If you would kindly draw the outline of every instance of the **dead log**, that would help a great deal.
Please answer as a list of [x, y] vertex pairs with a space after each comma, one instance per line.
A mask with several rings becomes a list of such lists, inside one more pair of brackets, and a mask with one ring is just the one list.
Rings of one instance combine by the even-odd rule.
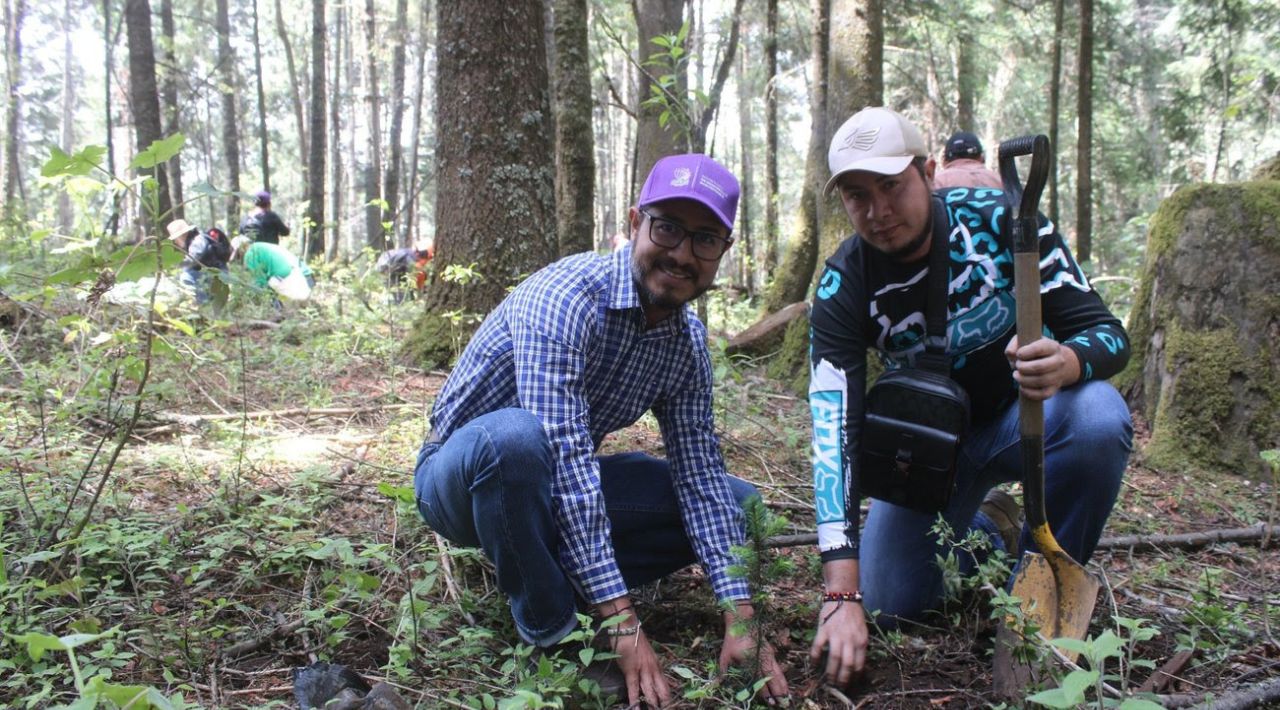
[[1193, 710], [1245, 710], [1249, 708], [1265, 707], [1269, 703], [1280, 701], [1280, 678], [1273, 678], [1261, 683], [1230, 691], [1202, 702], [1201, 704], [1194, 706]]
[[796, 317], [807, 313], [808, 303], [798, 302], [789, 305], [777, 312], [767, 316], [732, 338], [727, 343], [725, 352], [729, 355], [742, 354], [757, 356], [768, 354], [780, 347], [787, 327]]

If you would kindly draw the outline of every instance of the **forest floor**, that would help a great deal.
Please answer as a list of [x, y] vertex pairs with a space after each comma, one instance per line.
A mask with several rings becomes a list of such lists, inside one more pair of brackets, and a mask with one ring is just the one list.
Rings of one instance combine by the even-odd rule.
[[[405, 368], [395, 350], [407, 331], [412, 305], [363, 307], [357, 298], [292, 312], [280, 325], [196, 322], [191, 334], [176, 326], [161, 330], [146, 373], [133, 357], [141, 321], [97, 316], [94, 329], [117, 334], [94, 347], [88, 330], [78, 342], [51, 319], [4, 332], [11, 356], [0, 412], [3, 535], [1, 539], [0, 706], [43, 707], [88, 696], [92, 677], [152, 688], [173, 707], [294, 707], [292, 670], [318, 660], [342, 664], [375, 681], [387, 681], [418, 707], [596, 706], [576, 685], [576, 660], [530, 674], [489, 567], [475, 551], [449, 547], [420, 520], [412, 503], [412, 468], [432, 401], [447, 374]], [[1090, 634], [1112, 631], [1127, 641], [1106, 658], [1107, 686], [1176, 707], [1280, 678], [1280, 550], [1255, 543], [1100, 550], [1088, 567], [1105, 581]], [[780, 652], [792, 691], [791, 708], [959, 708], [992, 706], [990, 600], [982, 590], [965, 589], [927, 626], [873, 635], [868, 672], [844, 694], [825, 687], [808, 658], [821, 580], [816, 551], [807, 545], [777, 548], [768, 553], [792, 564], [768, 585], [766, 632]], [[788, 518], [787, 533], [813, 532], [807, 402], [764, 377], [760, 363], [730, 363], [717, 356], [717, 422], [730, 471], [757, 484], [770, 510]], [[1275, 516], [1275, 482], [1152, 470], [1144, 465], [1140, 444], [1104, 535], [1154, 535], [1246, 527]], [[752, 702], [741, 684], [713, 682], [723, 624], [701, 571], [691, 569], [637, 592], [637, 606], [683, 707], [748, 707]], [[606, 450], [662, 451], [657, 429], [649, 418], [608, 438]], [[149, 394], [113, 466], [106, 465], [134, 405], [126, 394], [145, 375]], [[63, 637], [64, 647], [79, 643], [74, 667], [61, 646], [33, 644], [31, 634]], [[1188, 649], [1194, 651], [1167, 676], [1154, 671]], [[78, 537], [67, 534], [86, 512], [91, 513]], [[1089, 706], [1103, 707], [1090, 687]]]

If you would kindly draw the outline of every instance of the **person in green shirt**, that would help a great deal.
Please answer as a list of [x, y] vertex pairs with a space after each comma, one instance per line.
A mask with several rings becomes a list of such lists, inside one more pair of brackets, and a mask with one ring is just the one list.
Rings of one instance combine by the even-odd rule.
[[282, 298], [301, 301], [309, 299], [315, 280], [309, 267], [286, 249], [276, 244], [265, 242], [255, 242], [243, 235], [232, 240], [233, 251], [232, 261], [241, 260], [249, 274], [255, 287], [262, 289], [269, 288]]

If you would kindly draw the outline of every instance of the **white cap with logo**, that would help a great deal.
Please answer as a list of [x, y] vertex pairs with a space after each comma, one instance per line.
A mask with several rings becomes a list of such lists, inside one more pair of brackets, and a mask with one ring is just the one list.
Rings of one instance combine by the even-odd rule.
[[830, 195], [839, 177], [847, 172], [864, 171], [887, 175], [895, 175], [905, 170], [915, 157], [928, 157], [928, 152], [920, 132], [909, 120], [891, 109], [871, 106], [860, 111], [847, 120], [836, 132], [829, 147], [828, 160], [831, 176], [824, 189], [824, 195]]

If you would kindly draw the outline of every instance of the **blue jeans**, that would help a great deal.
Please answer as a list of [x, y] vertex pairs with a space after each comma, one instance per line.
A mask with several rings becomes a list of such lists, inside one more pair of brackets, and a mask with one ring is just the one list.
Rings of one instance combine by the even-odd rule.
[[[554, 645], [576, 626], [577, 599], [582, 596], [559, 562], [559, 539], [551, 493], [556, 460], [540, 420], [529, 411], [512, 407], [482, 415], [459, 428], [444, 442], [429, 441], [420, 449], [415, 469], [415, 490], [419, 512], [430, 527], [456, 545], [481, 548], [496, 568], [498, 585], [509, 598], [518, 633], [526, 642], [543, 647]], [[659, 579], [697, 560], [686, 534], [667, 461], [636, 452], [599, 457], [601, 484], [617, 564], [629, 588]], [[751, 484], [730, 476], [729, 487], [739, 504], [757, 492]]]
[[[1128, 408], [1118, 392], [1106, 382], [1091, 381], [1063, 390], [1045, 402], [1045, 480], [1046, 516], [1055, 537], [1066, 552], [1083, 564], [1090, 558], [1116, 499], [1131, 448], [1132, 426]], [[859, 574], [866, 608], [880, 612], [879, 625], [891, 627], [901, 620], [917, 620], [940, 605], [943, 595], [943, 579], [934, 557], [949, 552], [929, 531], [937, 517], [874, 500], [862, 534]], [[978, 510], [988, 490], [1001, 483], [1022, 480], [1018, 424], [1018, 407], [1014, 404], [990, 421], [976, 426], [962, 446], [957, 474], [957, 490], [943, 516], [959, 538], [972, 528], [988, 533], [997, 549], [1005, 549], [994, 523]], [[1036, 550], [1025, 524], [1020, 538], [1023, 550]], [[971, 573], [976, 562], [967, 555], [959, 555], [962, 573]]]

